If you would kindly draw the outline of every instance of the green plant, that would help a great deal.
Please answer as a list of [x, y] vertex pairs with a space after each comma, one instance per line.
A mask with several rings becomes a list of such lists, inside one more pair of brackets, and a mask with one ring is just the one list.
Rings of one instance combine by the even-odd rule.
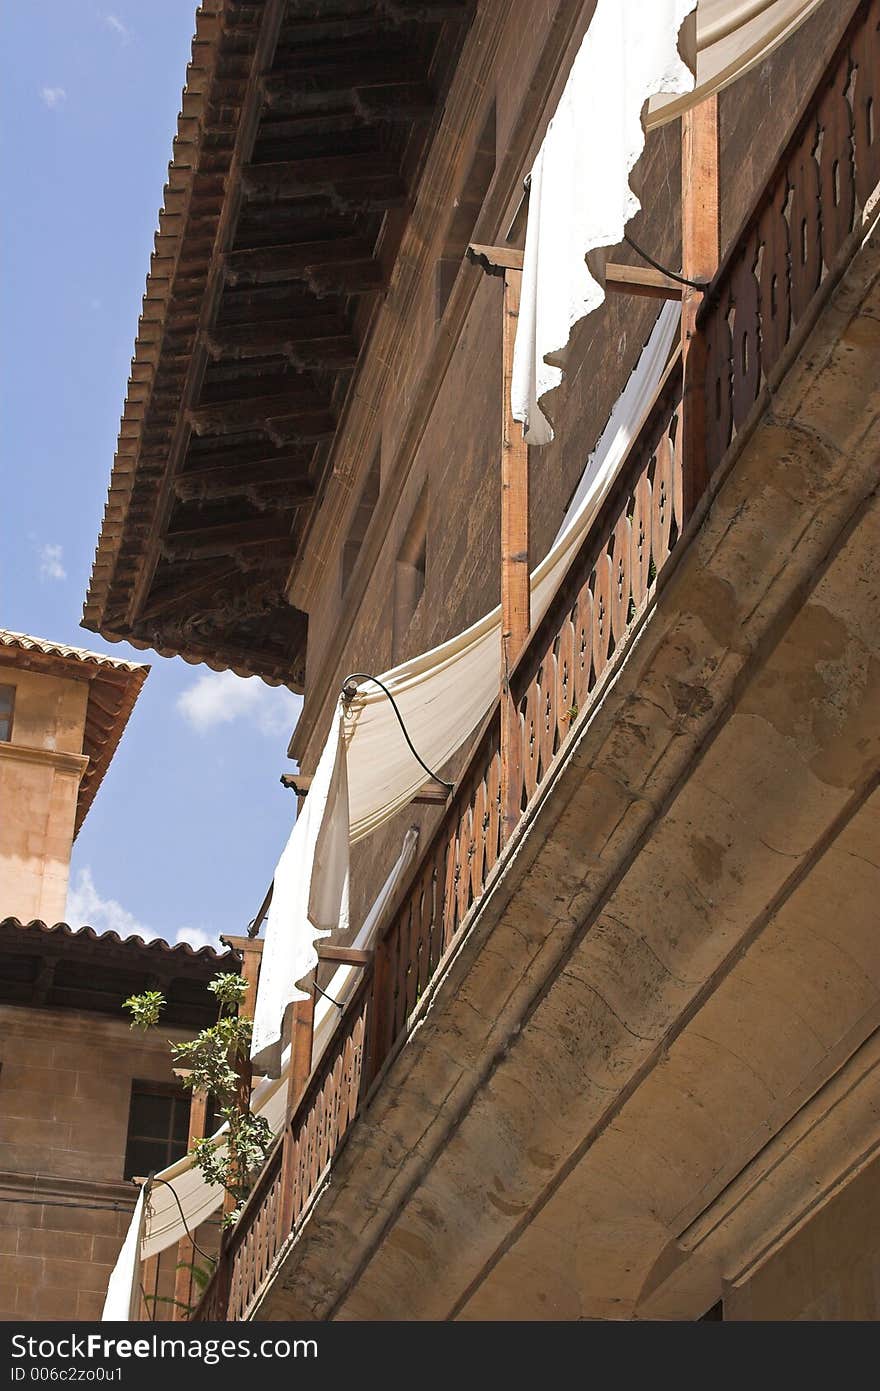
[[[169, 1044], [175, 1065], [186, 1069], [182, 1080], [189, 1089], [207, 1092], [217, 1100], [219, 1113], [228, 1126], [226, 1146], [219, 1146], [210, 1138], [196, 1139], [189, 1154], [209, 1184], [220, 1184], [234, 1199], [235, 1207], [223, 1216], [223, 1226], [235, 1225], [249, 1193], [256, 1173], [263, 1164], [273, 1137], [267, 1120], [251, 1111], [248, 1098], [247, 1066], [253, 1022], [237, 1013], [249, 987], [241, 976], [231, 973], [219, 973], [208, 986], [218, 1001], [218, 1020], [189, 1041]], [[131, 1027], [150, 1028], [156, 1024], [167, 1001], [159, 990], [132, 996], [122, 1004], [132, 1015]]]
[[131, 1028], [138, 1027], [145, 1030], [155, 1025], [158, 1021], [161, 1011], [165, 1004], [164, 996], [160, 991], [150, 990], [140, 995], [134, 995], [125, 1000], [122, 1007], [129, 1010], [132, 1014]]

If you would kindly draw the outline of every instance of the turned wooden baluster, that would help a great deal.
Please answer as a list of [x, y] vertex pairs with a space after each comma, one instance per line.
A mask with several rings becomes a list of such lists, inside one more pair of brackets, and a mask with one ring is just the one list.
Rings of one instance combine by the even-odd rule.
[[283, 1240], [292, 1228], [295, 1214], [297, 1179], [299, 1156], [292, 1121], [310, 1076], [314, 1021], [314, 991], [310, 989], [308, 998], [294, 1004], [285, 1124], [283, 1135], [281, 1197], [281, 1227]]

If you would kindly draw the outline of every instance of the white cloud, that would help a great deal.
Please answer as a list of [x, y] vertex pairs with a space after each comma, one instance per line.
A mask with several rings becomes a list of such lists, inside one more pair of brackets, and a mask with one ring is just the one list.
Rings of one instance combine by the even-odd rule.
[[123, 937], [133, 935], [140, 936], [150, 941], [158, 935], [148, 928], [131, 913], [115, 900], [102, 898], [96, 889], [90, 867], [86, 866], [80, 870], [74, 883], [69, 887], [66, 911], [66, 920], [70, 926], [77, 927], [88, 925], [100, 932], [113, 930]]
[[229, 671], [219, 673], [209, 672], [201, 674], [189, 688], [182, 692], [177, 701], [177, 710], [197, 733], [204, 734], [217, 727], [243, 718], [253, 724], [261, 733], [272, 736], [291, 733], [301, 708], [302, 699], [283, 687], [271, 688], [257, 677], [241, 678]]
[[124, 23], [114, 14], [108, 13], [103, 16], [105, 25], [117, 35], [122, 42], [126, 44], [130, 42], [132, 37], [132, 33]]
[[57, 109], [66, 99], [67, 94], [64, 88], [60, 87], [45, 86], [41, 88], [40, 95], [42, 100], [48, 109], [53, 110]]
[[[89, 926], [99, 933], [114, 931], [121, 937], [138, 936], [149, 942], [162, 936], [145, 924], [116, 900], [102, 897], [95, 885], [91, 869], [87, 866], [79, 870], [76, 881], [71, 883], [68, 892], [65, 920], [73, 928]], [[165, 938], [176, 944], [186, 942], [195, 949], [208, 945], [221, 948], [216, 936], [205, 929], [191, 926], [182, 926], [175, 930], [173, 938]]]
[[66, 579], [67, 575], [63, 565], [63, 547], [59, 544], [46, 543], [39, 547], [40, 573], [41, 580], [49, 580], [62, 581]]

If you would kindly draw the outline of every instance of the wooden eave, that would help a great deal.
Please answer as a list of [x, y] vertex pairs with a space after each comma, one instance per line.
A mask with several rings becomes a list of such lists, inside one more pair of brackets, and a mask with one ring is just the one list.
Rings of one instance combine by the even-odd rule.
[[0, 921], [0, 1003], [29, 1008], [73, 1009], [116, 1016], [122, 1021], [128, 1018], [121, 1009], [124, 998], [147, 989], [161, 989], [167, 1000], [161, 1023], [166, 1026], [197, 1030], [216, 1022], [217, 1000], [206, 987], [216, 973], [240, 971], [240, 955], [232, 949], [221, 953], [208, 946], [195, 950], [187, 944], [172, 946], [159, 939], [147, 943], [139, 937], [120, 938], [114, 931], [98, 934], [90, 926], [75, 930], [63, 923], [51, 925], [36, 920], [25, 925], [13, 917]]
[[82, 624], [108, 638], [303, 689], [307, 619], [284, 598], [286, 582], [310, 519], [323, 494], [330, 452], [380, 298], [388, 285], [432, 134], [473, 9], [470, 0], [207, 0], [200, 10], [138, 332], [110, 487]]

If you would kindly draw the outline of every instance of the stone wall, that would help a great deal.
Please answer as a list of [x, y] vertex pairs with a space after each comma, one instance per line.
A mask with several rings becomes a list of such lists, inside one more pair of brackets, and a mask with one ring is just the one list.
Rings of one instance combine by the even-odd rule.
[[[190, 1035], [165, 1028], [146, 1034], [131, 1031], [125, 1021], [77, 1012], [0, 1006], [0, 1319], [98, 1319], [109, 1277], [128, 1225], [137, 1190], [123, 1176], [132, 1081], [174, 1082], [167, 1039], [182, 1040]], [[159, 1295], [172, 1295], [177, 1248], [162, 1253], [158, 1277]], [[160, 1301], [156, 1317], [169, 1318], [171, 1306]], [[200, 1246], [215, 1237], [203, 1227], [197, 1236]], [[156, 1271], [148, 1266], [146, 1276], [153, 1290]]]
[[[484, 277], [478, 284], [433, 405], [428, 426], [412, 459], [397, 457], [420, 378], [442, 327], [434, 320], [433, 281], [423, 283], [411, 320], [410, 351], [392, 366], [391, 379], [375, 420], [375, 446], [381, 450], [383, 491], [406, 472], [392, 519], [375, 514], [385, 533], [361, 601], [355, 603], [343, 589], [333, 555], [326, 561], [318, 601], [311, 612], [305, 712], [295, 748], [305, 772], [313, 771], [342, 679], [350, 671], [380, 671], [452, 636], [499, 602], [500, 280]], [[552, 446], [531, 452], [531, 564], [547, 552], [595, 442], [652, 326], [657, 302], [616, 295], [577, 329], [567, 350], [565, 382], [548, 400], [558, 433]], [[803, 100], [827, 58], [843, 18], [835, 6], [826, 6], [770, 59], [720, 98], [722, 245], [733, 236], [775, 162]], [[496, 171], [501, 169], [515, 139], [523, 142], [517, 124], [528, 103], [552, 23], [571, 5], [531, 3], [510, 9], [497, 49], [492, 85], [484, 90], [468, 129], [474, 139], [493, 101], [496, 109]], [[645, 208], [630, 225], [632, 236], [664, 263], [674, 267], [680, 262], [679, 127], [677, 122], [651, 134], [632, 178]], [[398, 651], [391, 650], [394, 570], [409, 520], [424, 488], [427, 492], [429, 515], [425, 591]], [[354, 852], [352, 880], [352, 921], [358, 925], [395, 857], [407, 826], [419, 824], [426, 838], [439, 813], [412, 806]], [[453, 119], [447, 115], [439, 139], [448, 141], [450, 159], [467, 168], [468, 145], [449, 134]], [[506, 228], [478, 225], [481, 241], [502, 241]], [[327, 662], [342, 629], [348, 636], [328, 679]], [[625, 243], [609, 258], [633, 264], [635, 255]], [[459, 755], [443, 773], [453, 777], [466, 757], [467, 738]], [[467, 47], [462, 62], [463, 88], [475, 56]], [[424, 230], [442, 249], [444, 225]], [[359, 483], [352, 485], [351, 513], [357, 513]], [[532, 121], [536, 140], [549, 112]], [[581, 30], [594, 7], [583, 4]], [[479, 277], [477, 269], [464, 267], [461, 274]]]
[[880, 1161], [875, 1160], [844, 1186], [811, 1220], [792, 1234], [786, 1242], [746, 1283], [724, 1291], [724, 1320], [879, 1321], [880, 1309]]

